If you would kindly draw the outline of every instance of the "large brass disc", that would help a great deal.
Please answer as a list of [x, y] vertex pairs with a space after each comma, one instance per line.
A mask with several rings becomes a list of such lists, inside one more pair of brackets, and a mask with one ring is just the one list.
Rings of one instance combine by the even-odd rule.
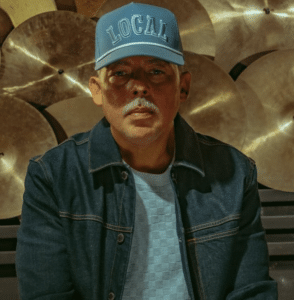
[[59, 101], [79, 96], [92, 96], [88, 87], [89, 78], [96, 74], [94, 67], [95, 56], [94, 51], [95, 25], [94, 21], [86, 17], [76, 13], [68, 11], [55, 11], [38, 15], [28, 20], [20, 25], [9, 34], [4, 43], [2, 49], [2, 67], [0, 77], [0, 93], [13, 95], [22, 99], [40, 106], [48, 106]]
[[[243, 94], [254, 92], [256, 94], [254, 106], [249, 102], [245, 104], [248, 114], [255, 115], [256, 120], [248, 123], [247, 134], [245, 142], [242, 151], [247, 155], [253, 158], [256, 162], [258, 170], [258, 181], [263, 184], [271, 188], [284, 191], [294, 192], [294, 119], [294, 91], [293, 87], [294, 73], [294, 50], [281, 50], [266, 55], [253, 63], [241, 74], [236, 82], [247, 85], [247, 93], [244, 88]], [[251, 96], [244, 96], [248, 98]]]
[[59, 10], [63, 10], [77, 12], [76, 3], [75, 5], [75, 0], [54, 0], [56, 4], [57, 9]]
[[52, 147], [57, 145], [57, 143], [53, 130], [41, 113], [36, 109], [25, 101], [7, 96], [0, 96], [0, 103], [0, 158], [0, 219], [12, 218], [20, 215], [21, 212], [24, 188], [24, 181], [29, 161], [30, 158], [43, 153]]
[[294, 41], [293, 37], [294, 31], [294, 25], [293, 20], [294, 16], [293, 3], [288, 0], [282, 0], [278, 1], [272, 0], [250, 0], [246, 1], [240, 0], [199, 0], [207, 11], [213, 24], [216, 36], [216, 47], [215, 62], [228, 72], [239, 62], [255, 53], [271, 50], [275, 50], [290, 49], [294, 48]]
[[0, 46], [1, 46], [7, 36], [13, 29], [14, 28], [12, 23], [9, 17], [6, 12], [2, 9], [0, 7]]
[[54, 0], [41, 0], [43, 1], [37, 0], [0, 0], [0, 6], [7, 12], [11, 19], [14, 26], [16, 27], [25, 21], [36, 15], [43, 13], [57, 10], [56, 5]]
[[75, 0], [75, 1], [77, 12], [91, 18], [95, 17], [98, 11], [103, 4], [103, 3], [107, 1], [108, 0]]
[[242, 97], [245, 109], [246, 115], [246, 130], [244, 142], [242, 149], [242, 151], [248, 147], [252, 142], [254, 140], [259, 137], [264, 135], [266, 129], [269, 125], [268, 117], [266, 114], [264, 107], [261, 102], [257, 94], [250, 87], [246, 82], [238, 78], [238, 79], [235, 83]]
[[[139, 0], [135, 2], [159, 6], [166, 8], [173, 12], [177, 18], [183, 47], [184, 50], [206, 55], [215, 57], [215, 35], [212, 24], [204, 7], [196, 0], [184, 0], [180, 2], [169, 0]], [[99, 18], [104, 14], [133, 1], [129, 0], [107, 0], [100, 8], [97, 14]]]
[[190, 52], [185, 52], [185, 70], [189, 70], [192, 75], [192, 84], [189, 97], [186, 102], [182, 103], [180, 109], [180, 113], [195, 131], [214, 137], [239, 149], [241, 149], [243, 145], [246, 128], [246, 116], [241, 96], [234, 82], [229, 75], [213, 62], [207, 58]]
[[92, 97], [78, 97], [75, 98], [64, 100], [50, 106], [46, 110], [49, 114], [55, 118], [62, 127], [68, 137], [80, 132], [84, 132], [89, 130], [104, 117], [102, 108], [94, 104]]

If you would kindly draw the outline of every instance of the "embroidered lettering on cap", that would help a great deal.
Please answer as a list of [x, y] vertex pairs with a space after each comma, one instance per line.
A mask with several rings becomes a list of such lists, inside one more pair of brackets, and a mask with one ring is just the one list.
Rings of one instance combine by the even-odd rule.
[[118, 42], [122, 40], [121, 36], [120, 35], [119, 33], [116, 37], [113, 29], [113, 26], [111, 26], [107, 29], [106, 30], [106, 31], [109, 35], [112, 41], [113, 46], [114, 45], [118, 43]]
[[143, 28], [141, 27], [136, 27], [136, 19], [138, 19], [138, 21], [137, 22], [142, 24], [143, 23], [143, 19], [142, 15], [136, 14], [137, 15], [133, 15], [131, 21], [133, 32], [137, 35], [138, 35], [142, 34], [143, 30]]
[[158, 36], [160, 38], [167, 42], [168, 41], [167, 37], [165, 33], [166, 25], [168, 24], [164, 23], [162, 22], [164, 21], [160, 20], [160, 30]]
[[119, 32], [116, 36], [114, 29], [112, 25], [108, 27], [106, 31], [109, 35], [112, 43], [114, 45], [120, 42], [124, 38], [128, 38], [131, 34], [131, 30], [136, 35], [140, 35], [144, 33], [144, 35], [151, 35], [159, 38], [167, 42], [168, 39], [165, 33], [167, 24], [160, 19], [160, 26], [158, 35], [155, 29], [155, 18], [148, 15], [146, 16], [147, 22], [145, 29], [143, 33], [143, 27], [139, 26], [139, 24], [143, 24], [143, 16], [138, 14], [132, 15], [131, 22], [128, 18], [124, 18], [118, 21], [118, 30]]
[[131, 25], [129, 19], [125, 18], [122, 19], [118, 22], [118, 26], [121, 36], [125, 38], [129, 37], [131, 34]]
[[145, 35], [150, 35], [157, 36], [156, 32], [155, 31], [155, 18], [153, 17], [149, 17], [151, 16], [147, 15], [147, 24], [146, 28], [144, 32]]

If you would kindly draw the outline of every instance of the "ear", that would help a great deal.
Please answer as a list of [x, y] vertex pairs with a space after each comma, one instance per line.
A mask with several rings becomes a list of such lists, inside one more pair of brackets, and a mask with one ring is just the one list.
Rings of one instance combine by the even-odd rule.
[[89, 83], [89, 87], [92, 95], [93, 101], [97, 106], [102, 106], [102, 95], [100, 85], [100, 81], [98, 77], [94, 77], [94, 76], [90, 78]]
[[187, 100], [190, 91], [191, 79], [191, 73], [187, 71], [185, 72], [183, 72], [180, 76], [180, 86], [181, 90], [180, 95], [180, 102], [183, 102]]

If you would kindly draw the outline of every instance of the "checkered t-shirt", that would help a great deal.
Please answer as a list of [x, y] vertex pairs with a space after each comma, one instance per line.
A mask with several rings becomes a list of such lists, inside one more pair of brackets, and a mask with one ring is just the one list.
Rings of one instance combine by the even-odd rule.
[[147, 300], [169, 300], [190, 299], [185, 280], [183, 271], [178, 237], [176, 230], [175, 197], [170, 178], [171, 165], [163, 174], [154, 174], [138, 172], [126, 164], [132, 172], [134, 176], [136, 188], [136, 202], [135, 221], [131, 252], [123, 294], [123, 300], [136, 300], [140, 299]]

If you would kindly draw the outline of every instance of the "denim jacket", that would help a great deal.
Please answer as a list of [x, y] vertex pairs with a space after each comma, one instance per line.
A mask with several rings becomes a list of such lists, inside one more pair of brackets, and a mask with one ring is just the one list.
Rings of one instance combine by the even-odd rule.
[[[21, 225], [18, 234], [16, 265], [21, 299], [56, 300], [76, 299], [101, 300], [122, 299], [134, 229], [136, 193], [134, 179], [122, 161], [119, 149], [111, 134], [109, 122], [104, 118], [88, 132], [76, 134], [44, 154], [30, 159], [25, 182]], [[268, 250], [260, 217], [261, 207], [258, 193], [256, 167], [253, 161], [234, 148], [213, 138], [196, 133], [178, 113], [174, 121], [176, 146], [175, 158], [171, 170], [171, 181], [176, 197], [176, 226], [184, 274], [189, 293], [191, 299], [212, 300], [241, 300], [245, 299], [266, 300], [277, 300], [277, 283], [269, 277]]]

